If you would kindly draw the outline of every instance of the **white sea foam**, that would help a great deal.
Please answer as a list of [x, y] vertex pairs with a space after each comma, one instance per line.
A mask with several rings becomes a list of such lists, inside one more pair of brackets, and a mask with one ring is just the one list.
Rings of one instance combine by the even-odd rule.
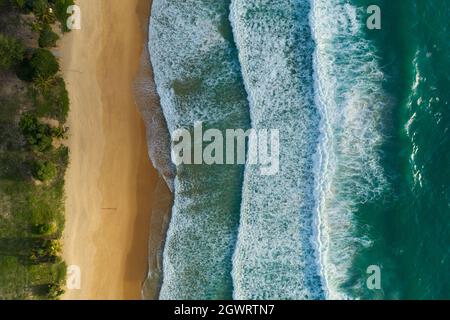
[[355, 217], [357, 206], [378, 197], [385, 189], [387, 183], [380, 162], [379, 147], [383, 140], [381, 124], [381, 116], [387, 105], [386, 96], [382, 88], [383, 75], [379, 68], [377, 58], [369, 41], [365, 40], [362, 27], [366, 24], [361, 11], [342, 0], [311, 0], [312, 8], [310, 18], [311, 27], [316, 45], [314, 57], [314, 65], [316, 104], [321, 114], [321, 135], [315, 168], [316, 176], [316, 204], [318, 239], [320, 251], [321, 272], [325, 282], [327, 298], [337, 299], [354, 298], [342, 289], [348, 279], [348, 274], [357, 251], [371, 245], [371, 240], [363, 236], [355, 236], [356, 224]]
[[[245, 92], [240, 75], [240, 70], [234, 45], [228, 36], [227, 1], [222, 2], [189, 0], [154, 0], [150, 30], [150, 51], [158, 92], [171, 137], [177, 128], [191, 129], [196, 122], [219, 129], [247, 128], [249, 124], [248, 109]], [[238, 227], [239, 217], [240, 192], [243, 166], [216, 166], [198, 165], [186, 166], [182, 165], [177, 168], [175, 183], [175, 197], [171, 220], [166, 240], [163, 258], [163, 282], [160, 294], [160, 299], [231, 299], [232, 286], [231, 275], [231, 261]]]
[[276, 176], [263, 177], [251, 166], [246, 167], [242, 196], [241, 219], [237, 245], [233, 260], [234, 298], [239, 299], [323, 299], [322, 285], [318, 270], [313, 235], [314, 187], [313, 156], [318, 142], [319, 116], [314, 105], [312, 66], [313, 45], [308, 17], [309, 5], [307, 1], [233, 0], [231, 8], [231, 19], [250, 106], [252, 125], [254, 129], [274, 128], [280, 130], [280, 171]]

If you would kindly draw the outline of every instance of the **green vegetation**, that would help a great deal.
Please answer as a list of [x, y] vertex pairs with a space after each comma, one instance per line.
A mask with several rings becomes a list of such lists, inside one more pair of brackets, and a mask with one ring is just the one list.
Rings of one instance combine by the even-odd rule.
[[59, 66], [58, 62], [51, 52], [45, 49], [36, 49], [32, 56], [30, 60], [30, 67], [32, 68], [34, 77], [33, 79], [40, 77], [44, 79], [47, 79], [56, 74], [59, 70]]
[[16, 8], [20, 9], [22, 13], [28, 14], [29, 13], [33, 13], [36, 17], [38, 21], [37, 22], [41, 24], [52, 24], [57, 21], [61, 29], [61, 31], [65, 32], [69, 31], [66, 25], [67, 19], [69, 18], [70, 14], [67, 13], [69, 7], [75, 4], [73, 0], [0, 0], [0, 10], [4, 9]]
[[32, 81], [41, 79], [43, 80], [47, 80], [56, 74], [59, 70], [59, 63], [51, 52], [46, 49], [38, 48], [39, 49], [34, 49], [32, 53], [26, 56], [18, 70], [18, 74], [19, 78], [25, 81]]
[[57, 168], [55, 164], [51, 162], [47, 161], [37, 160], [34, 165], [33, 167], [33, 171], [32, 173], [34, 178], [43, 182], [45, 182], [51, 180], [55, 177], [57, 172]]
[[60, 77], [56, 76], [48, 79], [39, 78], [35, 79], [34, 84], [35, 85], [31, 91], [36, 109], [36, 115], [40, 117], [49, 117], [54, 118], [63, 123], [64, 123], [67, 117], [69, 109], [69, 99], [64, 80]]
[[37, 224], [33, 226], [33, 233], [37, 234], [35, 235], [45, 236], [49, 236], [54, 234], [57, 230], [57, 228], [56, 223], [52, 222], [54, 223], [49, 223]]
[[56, 43], [59, 38], [59, 36], [54, 32], [49, 24], [45, 24], [40, 32], [39, 41], [39, 46], [42, 48], [51, 47], [55, 47]]
[[57, 24], [64, 30], [67, 7], [74, 1], [54, 0], [0, 0], [0, 77], [2, 81], [0, 88], [0, 299], [57, 299], [64, 291], [66, 272], [66, 265], [61, 258], [61, 238], [64, 226], [64, 177], [68, 162], [69, 150], [63, 143], [67, 130], [64, 126], [69, 109], [69, 100], [64, 81], [59, 74], [59, 63], [52, 53], [47, 49], [55, 46], [59, 36], [53, 31], [52, 24]]
[[15, 66], [22, 61], [24, 54], [24, 48], [20, 42], [14, 38], [9, 37], [2, 34], [0, 34], [0, 69], [9, 69]]
[[28, 144], [36, 151], [40, 152], [44, 152], [50, 150], [52, 146], [52, 130], [50, 126], [42, 123], [35, 116], [31, 114], [24, 114], [19, 123], [19, 127]]
[[66, 24], [67, 20], [70, 15], [66, 12], [68, 11], [68, 7], [74, 5], [74, 0], [50, 0], [50, 2], [53, 6], [56, 17], [60, 23], [63, 31], [69, 31]]

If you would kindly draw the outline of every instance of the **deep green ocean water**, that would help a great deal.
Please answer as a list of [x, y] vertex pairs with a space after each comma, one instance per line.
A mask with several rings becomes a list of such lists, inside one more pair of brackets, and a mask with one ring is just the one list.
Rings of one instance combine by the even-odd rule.
[[[352, 267], [353, 277], [349, 277], [345, 290], [358, 297], [367, 298], [402, 299], [450, 299], [450, 291], [450, 103], [450, 2], [445, 0], [407, 0], [397, 1], [387, 0], [383, 1], [356, 1], [360, 5], [376, 4], [380, 6], [382, 14], [382, 30], [367, 31], [367, 36], [375, 45], [385, 77], [384, 87], [392, 102], [389, 111], [383, 119], [385, 142], [382, 148], [383, 159], [382, 163], [389, 181], [389, 186], [381, 201], [360, 206], [357, 214], [362, 226], [357, 230], [362, 234], [368, 234], [373, 241], [373, 246], [358, 253]], [[355, 282], [366, 270], [366, 266], [373, 264], [381, 266], [382, 290], [371, 291], [363, 286], [354, 286]]]

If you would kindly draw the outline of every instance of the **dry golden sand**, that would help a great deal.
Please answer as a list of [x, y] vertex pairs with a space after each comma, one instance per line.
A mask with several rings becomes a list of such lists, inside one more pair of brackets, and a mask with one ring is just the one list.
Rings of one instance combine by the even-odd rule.
[[[147, 274], [149, 229], [152, 209], [152, 192], [161, 182], [148, 158], [144, 124], [133, 99], [132, 84], [139, 67], [141, 54], [146, 38], [147, 23], [151, 0], [76, 0], [81, 9], [81, 30], [74, 30], [63, 39], [61, 49], [62, 68], [71, 100], [71, 111], [68, 122], [70, 129], [69, 145], [71, 154], [66, 180], [66, 223], [63, 255], [68, 265], [78, 265], [81, 270], [81, 290], [67, 290], [64, 299], [140, 299], [142, 284]], [[155, 217], [156, 234], [151, 237], [158, 246], [162, 237], [159, 217]]]

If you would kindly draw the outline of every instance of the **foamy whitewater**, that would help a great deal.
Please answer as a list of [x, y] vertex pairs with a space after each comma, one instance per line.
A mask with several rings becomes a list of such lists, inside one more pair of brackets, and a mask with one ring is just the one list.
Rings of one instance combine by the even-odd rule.
[[319, 116], [314, 104], [312, 58], [314, 48], [308, 19], [309, 3], [305, 1], [272, 1], [234, 0], [232, 4], [231, 19], [250, 105], [252, 127], [258, 129], [276, 128], [280, 130], [280, 172], [274, 176], [262, 176], [257, 168], [249, 165], [246, 169], [242, 194], [241, 219], [238, 241], [233, 261], [234, 297], [238, 299], [317, 299], [323, 297], [318, 269], [316, 263], [313, 238], [314, 190], [313, 156], [318, 142]]
[[358, 205], [376, 198], [387, 186], [380, 162], [379, 147], [383, 140], [379, 121], [385, 102], [381, 84], [383, 77], [369, 42], [360, 34], [366, 20], [357, 20], [358, 10], [343, 0], [258, 0], [204, 1], [154, 0], [150, 30], [150, 51], [157, 89], [170, 133], [181, 127], [192, 129], [194, 122], [201, 121], [208, 127], [222, 129], [233, 128], [280, 129], [280, 172], [273, 176], [262, 176], [257, 166], [219, 165], [183, 165], [176, 168], [175, 200], [164, 252], [164, 276], [160, 299], [301, 299], [354, 298], [343, 290], [352, 261], [359, 248], [371, 246], [371, 239], [356, 236], [354, 216]]
[[324, 279], [328, 299], [352, 298], [343, 293], [340, 289], [348, 279], [348, 275], [355, 253], [362, 247], [371, 246], [371, 239], [355, 236], [356, 223], [354, 216], [358, 205], [374, 199], [387, 187], [380, 161], [379, 149], [383, 139], [381, 133], [381, 116], [387, 102], [382, 87], [383, 75], [379, 68], [376, 56], [371, 53], [374, 51], [362, 33], [366, 21], [356, 19], [364, 15], [344, 0], [311, 0], [312, 5], [310, 21], [316, 47], [314, 57], [314, 65], [316, 106], [321, 114], [322, 122], [320, 128], [321, 135], [316, 164], [316, 212], [318, 220], [318, 241], [320, 250], [321, 273]]
[[[163, 110], [171, 136], [177, 128], [192, 129], [195, 121], [202, 121], [205, 128], [229, 129], [249, 127], [248, 104], [240, 73], [240, 68], [228, 21], [229, 3], [225, 1], [219, 2], [164, 0], [155, 0], [153, 4], [150, 31], [150, 50], [157, 88]], [[221, 165], [182, 165], [177, 168], [175, 181], [174, 204], [163, 257], [163, 282], [160, 294], [160, 299], [231, 299], [233, 287], [231, 275], [232, 259], [238, 229], [243, 166]]]

